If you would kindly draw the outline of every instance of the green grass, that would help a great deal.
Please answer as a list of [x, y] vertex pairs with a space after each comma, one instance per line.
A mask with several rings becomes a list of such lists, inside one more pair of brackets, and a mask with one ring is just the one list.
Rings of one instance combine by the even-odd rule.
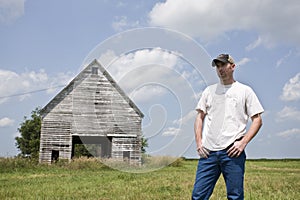
[[[180, 161], [181, 164], [165, 167], [159, 170], [143, 173], [129, 173], [111, 169], [95, 160], [81, 160], [68, 163], [62, 162], [51, 166], [45, 165], [37, 165], [34, 161], [28, 162], [28, 160], [18, 159], [0, 159], [0, 199], [99, 199], [104, 200], [112, 199], [120, 200], [125, 199], [136, 200], [149, 199], [153, 200], [170, 199], [190, 199], [190, 197], [193, 186], [197, 161], [193, 160], [188, 160]], [[250, 199], [257, 200], [264, 199], [273, 200], [288, 199], [295, 200], [300, 198], [300, 160], [250, 160], [246, 163], [245, 186], [245, 199]], [[224, 181], [221, 177], [216, 186], [211, 200], [226, 199], [226, 193]]]

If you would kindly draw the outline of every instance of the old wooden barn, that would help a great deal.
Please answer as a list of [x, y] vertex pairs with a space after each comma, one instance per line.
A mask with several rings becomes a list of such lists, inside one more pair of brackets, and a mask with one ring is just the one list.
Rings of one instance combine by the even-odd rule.
[[70, 160], [74, 154], [74, 150], [75, 144], [100, 144], [100, 153], [101, 157], [123, 160], [129, 160], [130, 163], [141, 163], [141, 153], [142, 137], [141, 122], [144, 115], [139, 109], [118, 85], [97, 60], [94, 60], [42, 109], [42, 120], [40, 146], [40, 153], [39, 162], [51, 163], [55, 159], [66, 159]]

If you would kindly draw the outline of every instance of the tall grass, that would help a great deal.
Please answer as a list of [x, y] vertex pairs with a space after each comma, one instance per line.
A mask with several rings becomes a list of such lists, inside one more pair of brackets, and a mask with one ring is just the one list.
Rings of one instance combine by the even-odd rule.
[[68, 169], [72, 170], [87, 169], [93, 170], [106, 169], [113, 169], [130, 172], [141, 172], [152, 171], [160, 169], [167, 166], [180, 167], [185, 159], [181, 158], [177, 158], [166, 156], [157, 156], [153, 157], [147, 156], [149, 157], [145, 157], [142, 165], [133, 164], [122, 160], [110, 159], [105, 159], [82, 157], [76, 158], [71, 160], [71, 163], [67, 160], [59, 160], [55, 162], [50, 165], [46, 164], [40, 164], [37, 159], [25, 158], [20, 157], [12, 158], [0, 158], [0, 173], [16, 172], [20, 171], [41, 170], [46, 170], [56, 168]]
[[15, 158], [0, 158], [0, 173], [11, 172], [15, 172], [27, 170], [30, 170], [38, 168], [38, 161], [39, 160], [26, 158], [17, 157]]
[[[171, 165], [152, 171], [145, 173], [129, 173], [109, 168], [98, 159], [79, 158], [69, 162], [60, 161], [51, 165], [44, 165], [38, 164], [36, 160], [6, 158], [0, 160], [0, 199], [104, 199], [126, 199], [130, 200], [151, 199], [190, 199], [190, 197], [193, 186], [197, 164], [197, 160], [188, 160], [180, 159], [179, 164]], [[246, 162], [245, 187], [245, 199], [249, 200], [290, 199], [294, 200], [299, 199], [300, 193], [300, 160], [287, 160], [281, 161], [275, 160], [271, 161], [265, 160], [258, 161], [252, 160]], [[211, 197], [211, 200], [226, 199], [226, 190], [224, 180], [220, 178]], [[166, 161], [159, 161], [163, 158], [155, 158], [157, 163], [155, 166], [164, 166]]]

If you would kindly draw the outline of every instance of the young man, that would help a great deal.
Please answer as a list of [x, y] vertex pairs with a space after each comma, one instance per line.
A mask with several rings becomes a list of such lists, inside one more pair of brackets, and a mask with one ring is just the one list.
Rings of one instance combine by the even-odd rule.
[[[194, 187], [192, 195], [192, 200], [208, 200], [221, 173], [225, 180], [227, 192], [227, 198], [233, 200], [240, 200], [244, 199], [244, 189], [243, 185], [244, 179], [244, 173], [246, 156], [244, 150], [246, 146], [257, 133], [262, 125], [262, 120], [260, 114], [264, 111], [256, 95], [250, 87], [235, 81], [233, 74], [236, 67], [233, 58], [227, 54], [222, 54], [212, 60], [212, 66], [216, 67], [216, 71], [220, 81], [219, 83], [209, 86], [204, 90], [196, 108], [198, 112], [194, 125], [197, 150], [200, 157], [198, 165]], [[252, 122], [248, 131], [246, 128], [248, 118], [251, 118]], [[205, 118], [205, 128], [203, 127]]]

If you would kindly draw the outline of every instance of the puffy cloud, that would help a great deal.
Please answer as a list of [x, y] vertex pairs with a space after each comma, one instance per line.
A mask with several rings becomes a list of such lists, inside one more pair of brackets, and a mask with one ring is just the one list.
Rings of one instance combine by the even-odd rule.
[[167, 90], [165, 88], [158, 86], [146, 85], [146, 86], [139, 88], [136, 90], [135, 90], [129, 95], [131, 99], [132, 99], [136, 102], [144, 102], [154, 98], [154, 97], [156, 98], [162, 96], [167, 93]]
[[4, 127], [11, 126], [14, 124], [14, 120], [13, 120], [9, 118], [5, 117], [1, 119], [0, 120], [0, 127]]
[[[114, 51], [109, 49], [110, 50], [108, 50], [99, 57], [98, 60], [103, 66], [108, 66], [112, 63], [113, 63], [114, 60], [118, 58]], [[88, 66], [88, 64], [82, 68], [82, 70], [87, 66]]]
[[300, 110], [296, 109], [298, 108], [293, 107], [285, 106], [281, 111], [277, 113], [278, 118], [280, 121], [285, 120], [296, 120], [300, 121]]
[[295, 101], [300, 100], [300, 73], [299, 73], [294, 76], [294, 77], [289, 80], [289, 82], [284, 85], [283, 90], [281, 97], [282, 100], [287, 101]]
[[[140, 50], [121, 56], [117, 59], [109, 66], [108, 70], [113, 76], [116, 81], [123, 81], [121, 85], [126, 90], [130, 90], [137, 87], [142, 85], [147, 82], [158, 82], [168, 79], [167, 73], [168, 74], [173, 71], [178, 61], [177, 55], [173, 52], [164, 51], [160, 48], [156, 48], [152, 49], [144, 49]], [[108, 52], [104, 54], [108, 56], [113, 56], [112, 52]], [[105, 57], [104, 55], [100, 57]]]
[[121, 70], [125, 70], [127, 71], [139, 67], [152, 64], [162, 65], [170, 68], [174, 67], [177, 63], [177, 54], [174, 52], [169, 52], [157, 47], [158, 48], [150, 49], [144, 49], [131, 53], [122, 56], [113, 64], [116, 65], [120, 65], [119, 69], [120, 73], [117, 75], [120, 76], [123, 71]]
[[249, 31], [247, 30], [255, 31], [260, 35], [259, 39], [245, 49], [251, 50], [262, 43], [267, 45], [271, 45], [276, 42], [287, 42], [300, 44], [300, 24], [298, 12], [300, 9], [300, 3], [296, 0], [291, 0], [287, 2], [283, 1], [279, 1], [267, 0], [263, 1], [257, 0], [250, 1], [242, 0], [237, 1], [227, 0], [222, 1], [214, 0], [189, 0], [188, 3], [184, 0], [167, 0], [164, 2], [157, 3], [152, 9], [149, 14], [149, 25], [167, 27], [181, 31], [195, 37], [199, 37], [205, 40], [213, 39], [218, 36], [223, 35], [230, 31], [236, 30]]
[[46, 90], [48, 94], [56, 91], [57, 86], [62, 85], [66, 85], [73, 75], [71, 72], [65, 73], [59, 73], [52, 77], [49, 77], [45, 70], [41, 69], [38, 71], [30, 71], [18, 74], [18, 73], [8, 70], [4, 70], [0, 69], [0, 104], [8, 100], [9, 96], [18, 96], [20, 101], [21, 101], [30, 96], [30, 93], [39, 90]]
[[11, 22], [15, 20], [24, 14], [24, 8], [25, 0], [0, 0], [0, 23], [7, 23]]
[[287, 137], [298, 136], [300, 135], [300, 129], [296, 128], [292, 128], [294, 129], [289, 129], [285, 131], [280, 132], [276, 135], [283, 137]]
[[168, 94], [168, 95], [178, 99], [179, 102], [185, 104], [191, 104], [190, 96], [198, 92], [198, 88], [204, 85], [202, 78], [195, 68], [182, 60], [177, 52], [167, 51], [158, 47], [151, 49], [143, 49], [134, 51], [124, 55], [116, 56], [114, 52], [110, 50], [100, 56], [99, 62], [104, 63], [109, 63], [107, 69], [112, 76], [124, 91], [129, 94], [135, 102], [140, 101], [144, 102], [148, 100]]

